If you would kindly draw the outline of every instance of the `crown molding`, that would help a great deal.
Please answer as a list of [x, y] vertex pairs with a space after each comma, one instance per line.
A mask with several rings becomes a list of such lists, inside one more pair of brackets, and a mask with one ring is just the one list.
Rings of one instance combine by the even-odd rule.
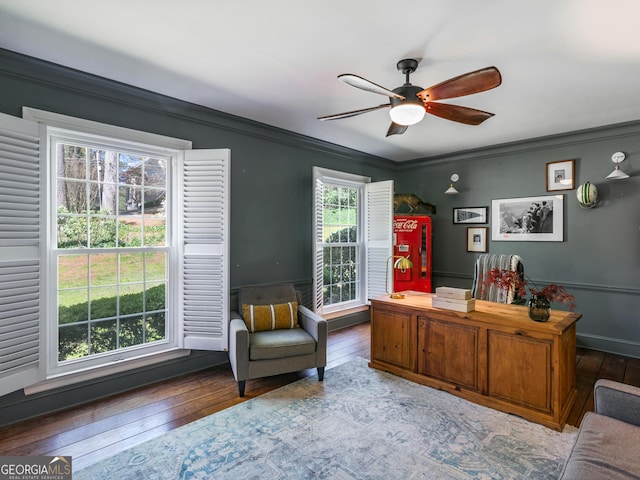
[[[316, 151], [325, 155], [378, 168], [395, 170], [397, 163], [390, 160], [269, 125], [143, 89], [71, 68], [0, 48], [0, 76], [16, 79], [22, 83], [26, 82], [115, 105], [120, 105], [146, 112], [168, 116], [177, 120], [195, 122], [224, 131], [293, 147]], [[127, 124], [127, 118], [123, 118], [119, 120], [119, 126], [139, 129], [139, 125]], [[74, 116], [73, 111], [59, 113]], [[166, 136], [168, 132], [152, 132]], [[212, 148], [195, 145], [194, 148]], [[42, 106], [37, 106], [43, 110], [48, 110]]]

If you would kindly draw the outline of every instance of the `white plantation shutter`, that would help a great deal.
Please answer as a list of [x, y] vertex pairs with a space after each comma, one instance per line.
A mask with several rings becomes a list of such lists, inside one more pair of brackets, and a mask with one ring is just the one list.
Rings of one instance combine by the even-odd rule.
[[182, 247], [181, 283], [182, 287], [181, 301], [183, 348], [192, 349], [226, 351], [228, 347], [229, 282], [229, 203], [230, 151], [226, 149], [216, 150], [186, 150], [182, 172], [182, 213], [180, 234]]
[[323, 304], [323, 211], [324, 183], [320, 176], [314, 180], [315, 184], [314, 191], [314, 210], [313, 227], [314, 249], [313, 255], [314, 261], [314, 273], [313, 282], [314, 302], [313, 307], [315, 312], [321, 312]]
[[382, 295], [386, 292], [386, 262], [392, 253], [393, 227], [393, 195], [394, 185], [392, 180], [365, 184], [365, 239], [367, 271], [367, 299]]
[[39, 380], [40, 293], [41, 264], [40, 259], [41, 224], [40, 189], [40, 136], [38, 124], [0, 113], [0, 396], [22, 388]]

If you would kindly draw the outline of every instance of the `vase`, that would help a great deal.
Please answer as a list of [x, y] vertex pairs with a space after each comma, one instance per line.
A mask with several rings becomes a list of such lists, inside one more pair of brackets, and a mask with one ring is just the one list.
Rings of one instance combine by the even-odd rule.
[[529, 301], [529, 316], [532, 320], [540, 322], [545, 322], [549, 319], [550, 315], [550, 302], [545, 296], [541, 295], [532, 295]]

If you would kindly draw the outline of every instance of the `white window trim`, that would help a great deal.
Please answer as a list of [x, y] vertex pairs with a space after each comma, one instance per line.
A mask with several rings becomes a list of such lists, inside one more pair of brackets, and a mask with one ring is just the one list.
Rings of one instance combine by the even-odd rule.
[[[45, 229], [46, 241], [43, 246], [43, 269], [46, 280], [45, 285], [44, 311], [48, 313], [46, 318], [54, 318], [56, 309], [56, 261], [58, 256], [50, 254], [50, 246], [56, 243], [56, 218], [50, 205], [55, 205], [55, 176], [54, 165], [49, 161], [51, 157], [51, 138], [60, 138], [66, 141], [91, 142], [96, 145], [111, 148], [125, 149], [129, 152], [151, 154], [170, 159], [167, 166], [170, 182], [167, 186], [167, 203], [172, 211], [168, 216], [167, 229], [170, 233], [175, 230], [170, 222], [176, 217], [174, 196], [177, 189], [177, 166], [182, 151], [173, 147], [191, 147], [191, 142], [94, 122], [83, 119], [68, 117], [63, 115], [26, 108], [26, 119], [39, 121], [47, 125], [46, 145], [47, 161], [43, 162], [42, 171], [46, 180], [44, 195], [48, 199], [46, 212], [43, 216]], [[46, 359], [45, 378], [49, 379], [69, 376], [68, 381], [76, 382], [80, 378], [86, 378], [87, 372], [98, 370], [89, 376], [96, 377], [122, 371], [120, 364], [125, 363], [127, 368], [131, 368], [130, 362], [139, 363], [140, 359], [151, 359], [155, 353], [159, 356], [180, 346], [177, 297], [168, 291], [167, 304], [170, 309], [167, 319], [171, 327], [165, 340], [132, 348], [125, 351], [113, 351], [59, 364], [57, 346], [57, 327], [51, 320], [44, 323], [45, 340], [41, 342], [41, 359]], [[167, 278], [174, 279], [179, 277], [178, 254], [169, 255]], [[176, 245], [176, 238], [170, 234], [168, 241], [170, 245]], [[152, 140], [153, 144], [146, 144]]]
[[30, 107], [23, 107], [23, 119], [44, 124], [50, 127], [55, 127], [66, 130], [77, 131], [81, 131], [87, 134], [92, 134], [97, 136], [113, 138], [123, 142], [131, 142], [135, 144], [145, 144], [151, 149], [160, 146], [165, 149], [174, 150], [188, 150], [192, 148], [192, 142], [188, 140], [180, 139], [122, 127], [115, 126], [46, 111], [41, 110]]
[[191, 351], [177, 348], [176, 349], [159, 353], [148, 354], [122, 362], [106, 366], [97, 367], [80, 371], [54, 376], [23, 388], [25, 395], [29, 395], [67, 386], [81, 382], [93, 380], [98, 378], [152, 365], [162, 362], [184, 357], [190, 355]]
[[314, 243], [313, 253], [314, 265], [314, 306], [316, 311], [323, 314], [332, 313], [357, 307], [366, 304], [365, 280], [366, 276], [365, 250], [363, 234], [364, 210], [364, 197], [363, 186], [371, 181], [370, 177], [318, 167], [313, 167], [313, 189], [315, 193], [318, 183], [354, 187], [360, 189], [358, 213], [358, 242], [361, 246], [358, 259], [361, 269], [357, 272], [359, 285], [358, 298], [354, 300], [326, 306], [322, 304], [322, 268], [321, 261], [323, 252], [322, 243], [322, 222], [318, 221], [319, 210], [324, 200], [319, 197], [314, 205], [313, 235]]
[[[313, 166], [313, 182], [312, 186], [314, 194], [313, 217], [313, 280], [314, 310], [321, 314], [333, 313], [369, 304], [369, 299], [384, 293], [386, 281], [385, 274], [386, 260], [392, 253], [393, 192], [393, 181], [372, 182], [370, 177]], [[346, 302], [326, 307], [322, 305], [322, 221], [318, 217], [318, 212], [322, 199], [317, 196], [318, 182], [363, 187], [362, 203], [360, 208], [359, 233], [362, 245], [359, 271], [360, 292], [358, 301]]]
[[[227, 350], [228, 314], [229, 194], [230, 150], [192, 150], [190, 141], [93, 122], [28, 107], [23, 107], [23, 119], [46, 125], [51, 129], [80, 131], [87, 135], [115, 138], [119, 144], [128, 143], [132, 152], [142, 143], [145, 151], [159, 151], [179, 156], [181, 168], [184, 163], [184, 151], [197, 155], [194, 160], [214, 175], [221, 175], [221, 191], [206, 195], [205, 201], [211, 204], [213, 196], [217, 204], [222, 204], [220, 216], [222, 228], [215, 242], [189, 241], [181, 232], [170, 241], [178, 247], [180, 263], [177, 268], [180, 287], [170, 284], [170, 293], [178, 289], [176, 307], [178, 318], [174, 323], [180, 334], [176, 335], [177, 345], [172, 347], [166, 346], [161, 353], [146, 352], [112, 364], [86, 368], [76, 372], [55, 375], [49, 372], [49, 379], [45, 379], [47, 375], [45, 359], [49, 348], [44, 338], [51, 327], [50, 322], [41, 321], [40, 359], [38, 376], [41, 381], [34, 384], [35, 377], [31, 376], [30, 386], [25, 388], [25, 392], [32, 393], [75, 383], [184, 356], [190, 354], [189, 348], [208, 350]], [[186, 249], [191, 262], [197, 257], [204, 258], [219, 257], [223, 271], [216, 274], [221, 291], [216, 291], [222, 299], [216, 302], [214, 313], [203, 320], [200, 314], [184, 319], [183, 306], [191, 301], [201, 307], [202, 289], [191, 286], [186, 296], [182, 282]], [[44, 306], [49, 304], [52, 295], [50, 286], [56, 284], [56, 279], [51, 283], [52, 268], [46, 261], [51, 229], [52, 220], [48, 209], [43, 214], [43, 225], [40, 245], [41, 277], [47, 287], [41, 289], [41, 318], [46, 317]], [[43, 198], [51, 198], [51, 166], [46, 160], [50, 145], [41, 145], [41, 181]], [[181, 170], [179, 175], [173, 174], [171, 189], [176, 197], [183, 194], [182, 185], [174, 185], [185, 174]], [[204, 221], [195, 226], [210, 228]], [[205, 325], [207, 318], [218, 324]], [[192, 201], [201, 202], [200, 195], [196, 198], [190, 197]], [[181, 212], [174, 212], [173, 218], [177, 220]], [[178, 209], [177, 202], [172, 202], [171, 208]], [[216, 166], [209, 167], [208, 157]], [[210, 287], [204, 294], [210, 296]]]

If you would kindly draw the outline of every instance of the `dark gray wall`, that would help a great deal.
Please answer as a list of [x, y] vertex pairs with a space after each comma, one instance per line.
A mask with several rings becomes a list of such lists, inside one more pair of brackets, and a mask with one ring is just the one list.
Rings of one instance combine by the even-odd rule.
[[[626, 124], [500, 146], [434, 159], [417, 160], [401, 166], [396, 177], [396, 189], [415, 193], [438, 206], [438, 213], [433, 218], [433, 260], [434, 286], [447, 285], [470, 288], [473, 280], [473, 266], [478, 254], [466, 252], [466, 225], [452, 224], [453, 207], [490, 206], [493, 199], [547, 195], [545, 179], [547, 162], [575, 159], [576, 186], [589, 180], [597, 186], [600, 200], [596, 208], [586, 210], [578, 206], [575, 190], [555, 192], [564, 195], [564, 242], [523, 242], [489, 241], [488, 253], [512, 253], [522, 256], [526, 274], [538, 285], [554, 282], [565, 285], [577, 300], [577, 311], [584, 315], [578, 324], [578, 344], [595, 349], [640, 357], [640, 123]], [[628, 157], [621, 166], [632, 177], [624, 180], [604, 180], [613, 169], [611, 155], [617, 151], [624, 151]], [[459, 172], [458, 195], [444, 195], [450, 175]]]
[[[398, 165], [382, 159], [82, 73], [0, 50], [0, 112], [20, 116], [25, 106], [190, 140], [195, 148], [230, 148], [232, 152], [231, 171], [231, 290], [243, 285], [291, 281], [308, 294], [312, 277], [311, 236], [312, 166], [319, 166], [369, 176], [374, 180], [396, 179], [396, 191], [413, 192], [439, 207], [434, 219], [434, 285], [471, 286], [474, 255], [466, 252], [466, 226], [452, 224], [451, 207], [490, 205], [491, 199], [545, 194], [545, 162], [576, 158], [577, 182], [592, 181], [597, 184], [603, 202], [594, 210], [582, 210], [576, 204], [574, 191], [565, 192], [565, 243], [490, 242], [490, 253], [519, 253], [524, 259], [527, 274], [535, 281], [564, 283], [577, 296], [578, 310], [585, 315], [578, 326], [580, 344], [600, 349], [640, 357], [640, 227], [640, 166], [636, 157], [640, 154], [640, 124], [612, 127], [571, 135], [537, 140]], [[190, 357], [26, 398], [20, 391], [0, 398], [0, 424], [8, 423], [226, 361], [226, 355], [194, 352]], [[611, 154], [621, 149], [630, 157], [622, 166], [633, 178], [612, 183], [602, 179], [612, 170]], [[454, 171], [460, 173], [459, 195], [451, 197], [443, 194]]]
[[0, 112], [22, 117], [22, 107], [27, 106], [101, 122], [189, 140], [193, 141], [193, 148], [231, 148], [231, 286], [288, 281], [311, 281], [311, 232], [312, 166], [318, 166], [370, 176], [374, 181], [392, 179], [395, 166], [393, 162], [261, 124], [100, 78], [0, 50]]
[[[261, 124], [37, 60], [0, 49], [0, 112], [20, 117], [24, 106], [169, 136], [191, 140], [194, 148], [231, 148], [231, 212], [230, 283], [232, 291], [243, 285], [291, 282], [303, 291], [305, 302], [310, 299], [312, 276], [312, 167], [317, 166], [370, 176], [374, 181], [391, 179], [396, 169], [393, 162]], [[0, 398], [0, 425], [83, 402], [138, 386], [228, 361], [227, 354], [194, 352], [190, 357], [58, 390], [25, 397], [21, 391]]]

